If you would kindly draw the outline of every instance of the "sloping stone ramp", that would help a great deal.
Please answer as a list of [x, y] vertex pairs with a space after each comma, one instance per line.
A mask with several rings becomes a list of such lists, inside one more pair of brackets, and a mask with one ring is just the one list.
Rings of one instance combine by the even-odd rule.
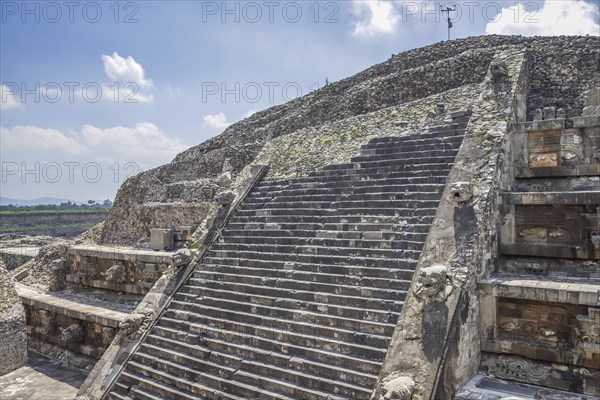
[[359, 155], [346, 164], [328, 166], [305, 177], [259, 183], [237, 209], [220, 237], [170, 303], [140, 347], [130, 359], [106, 397], [110, 399], [305, 399], [368, 399], [375, 383], [425, 240], [443, 192], [446, 179], [463, 138], [466, 121], [434, 127], [415, 135], [375, 139], [363, 146]]

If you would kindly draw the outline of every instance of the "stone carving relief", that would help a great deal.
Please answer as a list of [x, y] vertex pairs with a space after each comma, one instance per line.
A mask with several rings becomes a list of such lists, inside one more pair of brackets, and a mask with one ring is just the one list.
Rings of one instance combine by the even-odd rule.
[[558, 159], [558, 155], [554, 153], [549, 153], [545, 154], [535, 154], [530, 156], [530, 165], [537, 167], [542, 167], [557, 166]]
[[[515, 259], [511, 260], [507, 266], [507, 272], [523, 274], [538, 275], [547, 275], [549, 270], [552, 269], [547, 260], [523, 260]], [[554, 269], [558, 269], [558, 264], [554, 264]]]
[[216, 195], [216, 201], [221, 205], [227, 205], [231, 204], [234, 200], [236, 196], [236, 195], [233, 191], [229, 190], [223, 190]]
[[84, 337], [84, 331], [80, 324], [74, 323], [65, 328], [60, 328], [61, 338], [65, 343], [70, 344], [75, 344], [83, 342]]
[[579, 165], [583, 163], [583, 138], [579, 134], [579, 129], [567, 129], [561, 136], [560, 144], [561, 148], [560, 152], [561, 160], [561, 164], [566, 166]]
[[429, 267], [423, 268], [420, 271], [414, 292], [417, 297], [426, 301], [427, 302], [441, 302], [446, 300], [452, 291], [452, 285], [450, 284], [448, 274], [449, 268], [442, 264], [435, 264]]
[[187, 264], [193, 259], [195, 252], [189, 249], [181, 249], [174, 253], [171, 257], [171, 264], [173, 267], [177, 267], [182, 266]]
[[577, 347], [588, 353], [600, 353], [600, 308], [596, 308], [590, 307], [587, 316], [581, 315], [577, 315], [577, 323], [576, 332], [578, 340]]
[[535, 363], [523, 358], [505, 356], [501, 356], [497, 358], [494, 366], [490, 367], [489, 372], [499, 378], [504, 379], [517, 379], [531, 382], [542, 381], [548, 377], [549, 369], [540, 364]]
[[589, 235], [591, 243], [597, 248], [600, 247], [600, 210], [597, 209], [596, 213], [585, 214], [588, 224]]
[[492, 76], [495, 80], [499, 80], [508, 77], [508, 68], [505, 62], [500, 60], [493, 60], [490, 65], [490, 69]]
[[126, 282], [126, 270], [125, 266], [119, 264], [115, 264], [107, 270], [104, 274], [105, 278], [108, 282], [117, 283], [121, 283]]
[[446, 198], [449, 203], [455, 206], [465, 203], [472, 199], [473, 193], [473, 185], [468, 182], [455, 182], [450, 185], [449, 193], [448, 193]]
[[411, 400], [413, 393], [415, 390], [415, 381], [409, 376], [400, 376], [393, 374], [383, 379], [378, 385], [373, 398], [376, 400]]
[[142, 313], [133, 313], [131, 314], [119, 324], [119, 334], [126, 340], [130, 340], [137, 336], [138, 333], [146, 329], [150, 324], [152, 320], [152, 316], [153, 312], [150, 310], [142, 310]]
[[53, 313], [46, 310], [40, 310], [37, 312], [39, 319], [39, 325], [35, 328], [37, 333], [44, 335], [48, 335], [54, 332], [56, 326], [56, 322]]

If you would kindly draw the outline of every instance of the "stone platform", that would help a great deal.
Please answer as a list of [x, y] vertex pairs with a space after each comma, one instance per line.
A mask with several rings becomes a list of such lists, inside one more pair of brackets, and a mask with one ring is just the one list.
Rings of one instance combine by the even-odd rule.
[[457, 394], [454, 400], [525, 400], [529, 399], [544, 400], [600, 400], [598, 397], [556, 390], [530, 385], [511, 382], [483, 375], [477, 375], [468, 382]]
[[88, 372], [71, 367], [67, 367], [57, 362], [30, 351], [28, 355], [28, 364], [10, 373], [0, 377], [0, 398], [3, 400], [69, 400], [75, 398], [77, 390], [86, 377]]

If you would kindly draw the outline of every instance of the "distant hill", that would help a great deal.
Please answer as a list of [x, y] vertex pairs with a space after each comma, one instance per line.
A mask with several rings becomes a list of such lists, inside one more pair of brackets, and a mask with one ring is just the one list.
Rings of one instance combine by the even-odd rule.
[[[29, 200], [17, 199], [9, 198], [0, 196], [0, 205], [19, 205], [26, 206], [45, 205], [50, 204], [54, 205], [58, 205], [69, 202], [76, 204], [87, 204], [87, 201], [82, 201], [70, 199], [65, 199], [49, 197], [45, 197], [34, 199]], [[102, 204], [104, 200], [96, 200], [96, 202]]]

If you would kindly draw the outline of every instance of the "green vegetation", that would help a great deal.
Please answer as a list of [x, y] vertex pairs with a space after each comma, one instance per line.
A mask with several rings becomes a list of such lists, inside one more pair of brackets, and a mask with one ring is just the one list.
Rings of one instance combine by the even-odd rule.
[[75, 224], [51, 225], [46, 225], [44, 224], [40, 225], [22, 226], [4, 227], [0, 227], [0, 233], [12, 233], [19, 232], [40, 231], [44, 231], [64, 229], [74, 229], [83, 228], [88, 229], [94, 226], [96, 223], [73, 223]]
[[10, 205], [4, 205], [0, 206], [0, 215], [21, 214], [23, 213], [32, 214], [75, 213], [107, 212], [113, 204], [110, 200], [106, 200], [101, 204], [91, 200], [86, 204], [76, 204], [69, 201], [58, 205], [50, 204], [30, 206]]

